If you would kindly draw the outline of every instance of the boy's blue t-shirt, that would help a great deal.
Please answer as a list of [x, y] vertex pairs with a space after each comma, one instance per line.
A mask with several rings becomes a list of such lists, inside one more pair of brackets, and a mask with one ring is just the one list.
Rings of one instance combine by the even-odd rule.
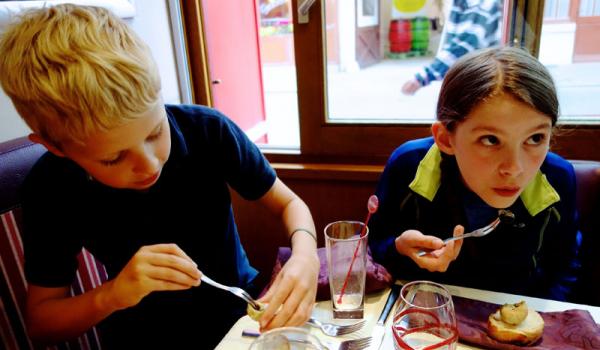
[[[146, 191], [114, 189], [90, 179], [84, 170], [68, 159], [46, 153], [33, 168], [23, 187], [23, 207], [26, 279], [32, 284], [47, 287], [69, 286], [76, 277], [77, 255], [83, 246], [105, 265], [110, 279], [115, 277], [142, 246], [164, 243], [175, 243], [198, 264], [200, 271], [222, 284], [250, 288], [257, 272], [250, 264], [240, 241], [232, 211], [229, 186], [247, 200], [260, 199], [272, 186], [277, 176], [260, 151], [233, 122], [217, 111], [203, 106], [187, 105], [167, 105], [166, 109], [171, 135], [171, 153], [156, 184]], [[202, 283], [201, 286], [182, 291], [163, 291], [150, 293], [136, 306], [116, 312], [99, 324], [103, 343], [110, 347], [130, 341], [138, 346], [145, 344], [157, 345], [164, 341], [170, 344], [201, 344], [202, 348], [212, 348], [245, 310], [244, 302], [231, 294]]]

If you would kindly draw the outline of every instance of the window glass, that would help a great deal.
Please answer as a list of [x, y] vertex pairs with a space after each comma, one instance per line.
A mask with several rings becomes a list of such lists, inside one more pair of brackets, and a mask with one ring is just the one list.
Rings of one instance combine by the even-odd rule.
[[330, 121], [346, 121], [410, 123], [429, 123], [434, 120], [436, 103], [442, 79], [449, 66], [466, 53], [479, 48], [499, 45], [502, 22], [502, 0], [447, 0], [389, 1], [367, 0], [357, 1], [327, 1], [326, 13], [327, 49], [327, 85], [328, 117]]
[[[242, 12], [238, 0], [222, 0], [218, 2], [203, 1], [202, 36], [193, 30], [198, 20], [195, 2], [183, 2], [192, 56], [202, 61], [203, 66], [190, 62], [194, 76], [194, 99], [222, 110], [239, 124], [269, 155], [270, 159], [280, 161], [382, 163], [396, 146], [407, 140], [429, 135], [441, 82], [446, 68], [467, 51], [508, 42], [522, 43], [531, 49], [549, 69], [556, 82], [562, 110], [562, 120], [572, 132], [557, 138], [556, 146], [564, 157], [597, 159], [593, 152], [596, 127], [579, 125], [583, 123], [597, 123], [600, 119], [599, 82], [600, 41], [593, 39], [598, 30], [600, 0], [546, 0], [544, 8], [539, 2], [491, 0], [335, 0], [298, 2], [313, 4], [308, 13], [309, 21], [294, 22], [297, 10], [289, 0], [258, 0], [246, 3]], [[253, 47], [243, 48], [232, 41], [250, 30], [252, 38], [242, 42]], [[235, 95], [225, 89], [250, 82]], [[251, 109], [246, 97], [251, 93], [261, 95], [248, 100], [261, 102]], [[222, 70], [217, 66], [228, 62], [230, 66]], [[204, 61], [203, 48], [209, 53]], [[247, 71], [259, 72], [250, 76]]]
[[[239, 125], [252, 141], [266, 148], [272, 147], [286, 149], [299, 147], [298, 101], [294, 47], [294, 32], [291, 5], [291, 0], [258, 0], [254, 1], [220, 0], [218, 1], [201, 1], [201, 21], [203, 32], [202, 37], [194, 37], [188, 42], [195, 50], [190, 56], [194, 58], [190, 64], [198, 85], [195, 89], [196, 100], [218, 109]], [[194, 7], [197, 2], [182, 2], [190, 26], [196, 25], [194, 21], [198, 12]], [[199, 60], [206, 56], [206, 61], [199, 67]], [[197, 40], [202, 40], [201, 45], [195, 45]]]
[[293, 25], [291, 0], [259, 0], [259, 33], [260, 57], [263, 82], [263, 92], [266, 116], [267, 134], [266, 141], [260, 144], [264, 147], [279, 148], [298, 148], [300, 144], [299, 135], [298, 110], [298, 103], [294, 49]]
[[556, 83], [561, 107], [561, 119], [563, 123], [597, 123], [600, 116], [600, 53], [600, 42], [597, 38], [597, 34], [600, 30], [600, 0], [547, 0], [545, 4], [540, 44], [539, 59], [549, 69]]

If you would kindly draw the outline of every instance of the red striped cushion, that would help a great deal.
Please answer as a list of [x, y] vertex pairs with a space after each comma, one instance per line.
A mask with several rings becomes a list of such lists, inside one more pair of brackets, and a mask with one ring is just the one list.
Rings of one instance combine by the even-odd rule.
[[[25, 303], [27, 283], [25, 279], [23, 268], [24, 257], [23, 252], [23, 246], [20, 234], [20, 208], [0, 214], [0, 337], [4, 343], [6, 350], [31, 349], [35, 348], [26, 333], [24, 318]], [[105, 282], [107, 278], [106, 270], [102, 264], [94, 258], [92, 254], [84, 249], [78, 256], [79, 266], [76, 279], [71, 288], [71, 294], [76, 295], [94, 288]], [[101, 349], [100, 342], [96, 329], [92, 328], [77, 339], [49, 348], [86, 349]]]

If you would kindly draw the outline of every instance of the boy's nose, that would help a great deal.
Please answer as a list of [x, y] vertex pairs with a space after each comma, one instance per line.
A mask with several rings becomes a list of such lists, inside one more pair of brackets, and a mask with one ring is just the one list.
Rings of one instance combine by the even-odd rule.
[[152, 153], [148, 153], [144, 152], [136, 158], [135, 163], [133, 170], [135, 173], [142, 174], [150, 174], [148, 175], [155, 174], [159, 169], [159, 159]]
[[519, 150], [511, 150], [506, 153], [499, 167], [499, 171], [502, 176], [509, 176], [514, 177], [519, 175], [523, 170], [522, 161], [521, 156]]

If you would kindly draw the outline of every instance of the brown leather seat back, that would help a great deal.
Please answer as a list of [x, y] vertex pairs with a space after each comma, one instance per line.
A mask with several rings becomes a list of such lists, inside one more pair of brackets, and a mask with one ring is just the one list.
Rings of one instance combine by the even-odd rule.
[[1, 143], [0, 144], [0, 213], [6, 212], [19, 205], [18, 194], [18, 190], [28, 172], [41, 155], [46, 151], [44, 147], [38, 144], [34, 144], [24, 137]]
[[579, 213], [580, 227], [583, 238], [581, 252], [582, 272], [573, 298], [573, 302], [600, 306], [600, 289], [596, 286], [600, 280], [600, 162], [583, 160], [570, 160], [575, 169], [577, 185], [577, 205]]

